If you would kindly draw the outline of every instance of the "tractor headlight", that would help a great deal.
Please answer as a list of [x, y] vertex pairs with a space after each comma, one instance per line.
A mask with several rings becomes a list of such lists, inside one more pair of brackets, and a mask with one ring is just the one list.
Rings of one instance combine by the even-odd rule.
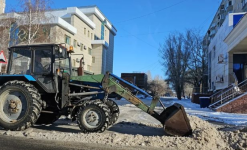
[[59, 48], [59, 53], [62, 53], [63, 51], [63, 49], [61, 48]]

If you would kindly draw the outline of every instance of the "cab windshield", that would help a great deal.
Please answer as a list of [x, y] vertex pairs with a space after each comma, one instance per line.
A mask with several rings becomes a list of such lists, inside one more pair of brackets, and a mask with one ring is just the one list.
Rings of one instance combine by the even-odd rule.
[[12, 62], [10, 68], [10, 74], [30, 74], [31, 55], [31, 51], [29, 49], [25, 48], [21, 48], [19, 49], [14, 49], [12, 55]]
[[[64, 56], [62, 55], [58, 52], [56, 52], [55, 57], [55, 67], [56, 69], [60, 69], [60, 70], [65, 72], [71, 74], [70, 71], [71, 73], [70, 68], [70, 60], [68, 56], [65, 57], [67, 58], [64, 58], [65, 54]], [[66, 52], [66, 49], [65, 48], [61, 48], [61, 51]]]

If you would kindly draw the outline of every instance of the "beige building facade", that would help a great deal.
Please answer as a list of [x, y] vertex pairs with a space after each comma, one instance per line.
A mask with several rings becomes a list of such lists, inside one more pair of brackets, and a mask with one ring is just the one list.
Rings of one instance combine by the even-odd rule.
[[[90, 74], [103, 74], [108, 71], [113, 73], [113, 66], [114, 44], [114, 37], [116, 36], [117, 32], [116, 28], [112, 24], [104, 15], [97, 6], [91, 6], [87, 7], [70, 7], [62, 9], [52, 10], [45, 12], [46, 19], [40, 24], [44, 24], [39, 30], [45, 34], [44, 27], [49, 27], [48, 41], [55, 43], [65, 43], [67, 47], [73, 46], [74, 52], [71, 58], [72, 67], [74, 68], [74, 72], [76, 75], [76, 70], [80, 65], [80, 61], [83, 56], [83, 66], [85, 71]], [[17, 25], [19, 20], [21, 20], [22, 14], [12, 13], [0, 15], [2, 19], [16, 18]], [[19, 27], [15, 29], [15, 32], [10, 33], [17, 34], [11, 37], [17, 37], [19, 43], [22, 43], [21, 38], [21, 33], [28, 32]], [[38, 43], [47, 41], [40, 40]], [[27, 24], [22, 24], [23, 27]]]
[[5, 11], [5, 7], [6, 5], [5, 0], [0, 0], [0, 14], [4, 13]]
[[[53, 30], [59, 31], [63, 31], [56, 40], [57, 43], [65, 43], [74, 47], [75, 55], [72, 56], [72, 65], [74, 68], [79, 67], [81, 57], [84, 57], [84, 69], [89, 72], [96, 74], [101, 74], [107, 71], [113, 72], [113, 65], [114, 43], [114, 37], [116, 36], [117, 30], [109, 21], [98, 8], [97, 6], [92, 6], [88, 7], [71, 7], [63, 9], [58, 10], [54, 10], [47, 12], [47, 15], [51, 15], [54, 16], [54, 20], [50, 23], [54, 25]], [[57, 21], [61, 19], [61, 22]]]

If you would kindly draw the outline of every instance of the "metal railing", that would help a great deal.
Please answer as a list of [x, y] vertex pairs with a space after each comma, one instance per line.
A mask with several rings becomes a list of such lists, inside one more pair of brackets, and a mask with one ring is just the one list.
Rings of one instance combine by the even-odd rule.
[[226, 92], [229, 92], [234, 86], [233, 85], [229, 85], [228, 87], [217, 92], [210, 96], [211, 102], [213, 102], [213, 103], [223, 98], [222, 95], [223, 94]]
[[212, 101], [212, 99], [210, 100], [214, 103], [210, 105], [209, 106], [209, 107], [215, 109], [223, 104], [224, 104], [229, 101], [236, 97], [241, 95], [242, 94], [247, 91], [247, 79], [243, 81], [236, 86], [235, 84], [232, 88], [231, 88], [223, 92], [221, 91], [220, 90], [221, 94], [216, 95], [216, 101]]
[[210, 96], [211, 102], [213, 103], [223, 99], [230, 94], [236, 90], [233, 89], [239, 86], [238, 81], [238, 80], [235, 73], [234, 72], [231, 74], [234, 80], [233, 84], [230, 85], [226, 88], [217, 92], [214, 94]]

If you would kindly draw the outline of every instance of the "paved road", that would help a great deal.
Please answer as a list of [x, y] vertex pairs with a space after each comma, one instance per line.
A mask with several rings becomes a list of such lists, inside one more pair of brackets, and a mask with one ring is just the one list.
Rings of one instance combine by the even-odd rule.
[[74, 142], [64, 142], [56, 141], [52, 140], [52, 141], [45, 140], [41, 140], [31, 139], [23, 137], [15, 137], [3, 135], [0, 135], [0, 150], [127, 150], [125, 149], [132, 150], [162, 150], [158, 148], [142, 147], [144, 146], [138, 147], [126, 147], [112, 146], [97, 144], [89, 144]]
[[90, 149], [91, 150], [104, 150], [125, 149], [122, 147], [123, 148], [117, 147], [107, 147], [106, 145], [88, 144], [79, 143], [71, 142], [62, 142], [56, 141], [40, 140], [36, 140], [32, 139], [15, 137], [0, 135], [0, 150], [76, 150], [74, 149], [86, 150]]

